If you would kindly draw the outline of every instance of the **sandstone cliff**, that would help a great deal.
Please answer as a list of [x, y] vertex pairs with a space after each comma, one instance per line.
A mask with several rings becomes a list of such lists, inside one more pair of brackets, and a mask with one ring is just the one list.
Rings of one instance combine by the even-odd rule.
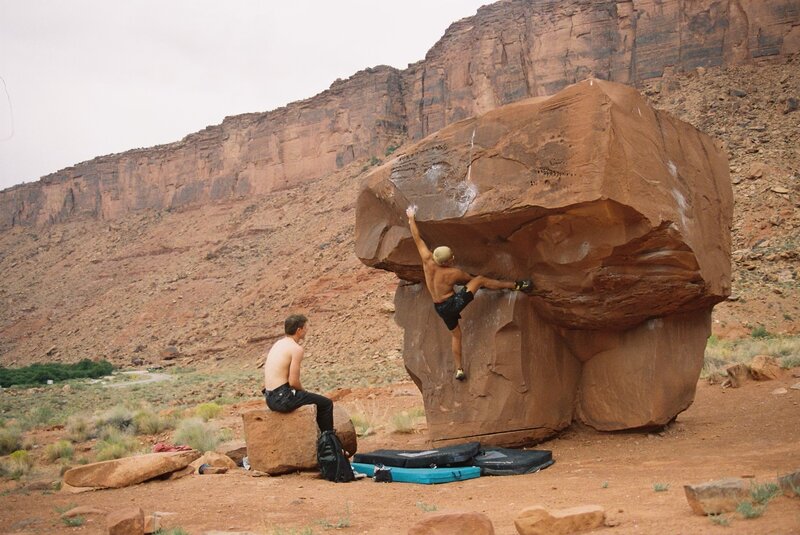
[[175, 208], [255, 195], [307, 183], [361, 158], [379, 158], [403, 141], [420, 139], [450, 123], [526, 97], [548, 95], [589, 76], [632, 84], [666, 74], [704, 67], [741, 64], [800, 52], [800, 7], [795, 0], [655, 0], [599, 1], [511, 0], [482, 7], [476, 15], [454, 23], [422, 61], [402, 71], [383, 66], [362, 71], [316, 96], [273, 111], [231, 117], [175, 143], [96, 158], [45, 176], [39, 182], [17, 186], [0, 192], [0, 229], [61, 221], [77, 217], [113, 219], [138, 210]]

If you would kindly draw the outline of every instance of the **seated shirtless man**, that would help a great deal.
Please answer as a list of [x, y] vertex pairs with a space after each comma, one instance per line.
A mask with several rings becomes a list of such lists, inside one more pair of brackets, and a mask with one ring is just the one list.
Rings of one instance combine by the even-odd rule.
[[[521, 291], [529, 291], [533, 284], [528, 280], [513, 282], [500, 281], [481, 276], [473, 276], [452, 266], [454, 256], [450, 248], [445, 246], [436, 247], [432, 253], [421, 238], [415, 219], [416, 206], [411, 205], [406, 211], [412, 236], [419, 252], [422, 262], [426, 285], [433, 299], [435, 310], [444, 321], [452, 336], [452, 350], [456, 367], [455, 378], [462, 381], [466, 378], [462, 363], [462, 333], [459, 323], [460, 313], [474, 298], [475, 292], [481, 288], [497, 290], [505, 289]], [[465, 285], [457, 294], [453, 288], [456, 283]]]
[[333, 402], [327, 397], [304, 390], [300, 381], [300, 368], [304, 353], [304, 349], [300, 344], [304, 339], [308, 329], [308, 319], [302, 315], [291, 315], [285, 321], [285, 336], [274, 344], [269, 351], [264, 365], [265, 387], [264, 392], [267, 406], [272, 410], [278, 412], [290, 412], [303, 405], [313, 404], [317, 406], [317, 425], [321, 431], [333, 430]]

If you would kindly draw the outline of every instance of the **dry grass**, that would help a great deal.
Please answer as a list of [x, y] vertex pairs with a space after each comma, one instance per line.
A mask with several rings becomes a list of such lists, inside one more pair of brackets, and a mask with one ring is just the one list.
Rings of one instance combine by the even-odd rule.
[[733, 340], [720, 340], [713, 336], [709, 338], [706, 348], [703, 368], [700, 377], [708, 377], [716, 373], [725, 373], [725, 368], [730, 365], [738, 363], [749, 364], [756, 355], [767, 355], [775, 357], [785, 369], [800, 366], [800, 336], [779, 336], [767, 335]]

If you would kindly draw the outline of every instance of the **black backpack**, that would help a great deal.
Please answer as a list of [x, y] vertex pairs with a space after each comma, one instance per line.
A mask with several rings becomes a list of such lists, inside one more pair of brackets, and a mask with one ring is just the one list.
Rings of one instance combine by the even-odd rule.
[[327, 480], [335, 482], [346, 482], [353, 481], [355, 478], [353, 471], [348, 459], [345, 454], [341, 442], [333, 431], [323, 431], [318, 439], [317, 448], [317, 459], [322, 477]]

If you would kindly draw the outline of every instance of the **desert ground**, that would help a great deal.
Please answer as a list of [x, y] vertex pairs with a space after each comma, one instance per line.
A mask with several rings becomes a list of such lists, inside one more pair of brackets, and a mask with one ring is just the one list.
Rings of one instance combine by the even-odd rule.
[[[603, 433], [575, 424], [555, 438], [535, 447], [552, 451], [556, 464], [538, 473], [514, 476], [486, 476], [472, 480], [436, 485], [374, 482], [369, 478], [339, 485], [323, 480], [313, 471], [273, 477], [257, 477], [243, 468], [220, 475], [191, 475], [175, 481], [149, 482], [126, 488], [74, 494], [53, 491], [41, 483], [59, 478], [57, 473], [40, 473], [38, 484], [7, 481], [1, 487], [0, 533], [27, 534], [60, 533], [105, 533], [104, 515], [87, 515], [83, 526], [66, 527], [59, 512], [84, 504], [108, 512], [127, 506], [139, 506], [146, 512], [161, 512], [163, 529], [179, 527], [191, 534], [226, 532], [263, 534], [320, 533], [398, 534], [434, 511], [479, 511], [489, 516], [498, 535], [515, 535], [514, 518], [523, 508], [537, 504], [554, 510], [593, 503], [605, 508], [607, 524], [592, 533], [626, 534], [643, 533], [679, 533], [782, 534], [800, 533], [800, 498], [774, 497], [761, 517], [747, 520], [734, 513], [726, 515], [727, 527], [691, 513], [682, 486], [729, 477], [750, 478], [756, 485], [774, 481], [777, 476], [800, 469], [800, 390], [790, 388], [800, 382], [800, 368], [793, 368], [774, 381], [750, 382], [734, 389], [700, 380], [694, 404], [667, 427], [650, 432]], [[390, 386], [339, 391], [334, 395], [350, 414], [364, 415], [374, 426], [373, 432], [359, 440], [359, 452], [382, 448], [425, 449], [427, 440], [424, 418], [410, 432], [396, 433], [389, 424], [392, 415], [422, 406], [421, 396], [413, 383], [397, 383]], [[261, 399], [255, 398], [228, 407], [218, 422], [242, 436], [241, 412], [261, 405]], [[63, 435], [63, 427], [39, 431], [35, 441], [43, 445]], [[773, 393], [783, 387], [786, 394]], [[151, 443], [160, 437], [147, 437]]]

